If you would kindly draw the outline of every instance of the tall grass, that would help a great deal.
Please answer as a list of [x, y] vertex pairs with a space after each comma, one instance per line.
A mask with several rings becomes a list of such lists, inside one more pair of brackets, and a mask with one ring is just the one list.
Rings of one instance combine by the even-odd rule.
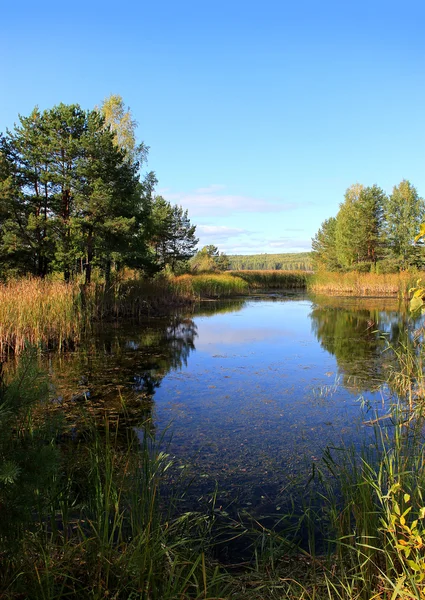
[[59, 347], [69, 340], [78, 340], [83, 322], [83, 314], [81, 293], [79, 287], [75, 285], [66, 285], [61, 282], [51, 282], [38, 279], [23, 279], [13, 280], [6, 284], [0, 284], [0, 354], [4, 354], [11, 349], [19, 353], [29, 343], [35, 345], [43, 344], [47, 346], [54, 339]]
[[248, 293], [249, 288], [248, 283], [239, 277], [231, 274], [223, 273], [220, 274], [208, 273], [196, 275], [183, 275], [174, 279], [173, 283], [184, 297], [188, 295], [198, 299], [203, 298], [223, 298], [240, 295]]
[[[214, 519], [214, 511], [209, 514], [187, 513], [177, 516], [160, 502], [160, 487], [172, 460], [155, 442], [147, 424], [141, 441], [130, 431], [124, 441], [117, 427], [111, 429], [107, 420], [102, 423], [87, 423], [86, 433], [76, 439], [69, 438], [59, 423], [51, 424], [47, 417], [36, 425], [31, 417], [35, 399], [26, 388], [34, 383], [25, 371], [10, 388], [2, 387], [0, 397], [0, 505], [3, 513], [0, 522], [0, 597], [6, 599], [25, 598], [29, 599], [90, 598], [138, 598], [148, 600], [218, 598], [226, 589], [226, 580], [210, 556], [211, 528]], [[56, 443], [61, 434], [61, 445]]]
[[53, 347], [61, 349], [79, 341], [84, 330], [88, 328], [93, 320], [129, 317], [135, 318], [167, 312], [173, 307], [194, 301], [193, 292], [184, 289], [173, 281], [166, 278], [160, 278], [153, 280], [141, 279], [118, 281], [109, 287], [100, 282], [85, 286], [76, 282], [67, 284], [61, 281], [53, 281], [37, 279], [28, 279], [12, 280], [5, 284], [0, 284], [0, 356], [5, 355], [11, 351], [19, 353], [29, 344], [46, 348]]
[[308, 289], [316, 293], [323, 294], [362, 296], [374, 296], [378, 297], [393, 296], [400, 296], [407, 299], [409, 289], [413, 286], [417, 278], [414, 274], [406, 272], [387, 274], [383, 274], [361, 273], [353, 271], [348, 273], [326, 272], [321, 272], [314, 275], [308, 280]]
[[234, 271], [233, 274], [241, 278], [248, 283], [250, 289], [260, 289], [264, 290], [271, 289], [305, 289], [309, 280], [311, 275], [302, 271], [288, 271], [274, 270], [254, 271], [249, 270], [245, 271]]

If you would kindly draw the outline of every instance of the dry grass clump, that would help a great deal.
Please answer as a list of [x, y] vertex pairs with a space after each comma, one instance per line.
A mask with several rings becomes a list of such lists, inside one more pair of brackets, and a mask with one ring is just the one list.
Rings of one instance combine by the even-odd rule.
[[364, 296], [400, 296], [407, 297], [409, 288], [414, 284], [416, 278], [414, 274], [408, 272], [404, 272], [388, 274], [379, 274], [352, 272], [346, 273], [326, 272], [313, 275], [309, 282], [309, 289], [314, 292], [319, 293], [339, 295]]
[[10, 280], [7, 284], [0, 284], [0, 355], [12, 350], [19, 353], [27, 344], [48, 346], [54, 341], [59, 347], [68, 341], [78, 339], [82, 327], [83, 315], [80, 285], [67, 285], [62, 282], [33, 279]]

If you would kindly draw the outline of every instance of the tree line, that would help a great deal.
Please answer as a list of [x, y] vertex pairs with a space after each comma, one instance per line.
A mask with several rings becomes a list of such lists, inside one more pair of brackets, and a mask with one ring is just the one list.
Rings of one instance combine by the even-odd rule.
[[300, 253], [272, 254], [238, 255], [228, 255], [230, 269], [235, 270], [297, 270], [308, 271], [312, 270], [312, 261], [310, 252], [304, 252]]
[[349, 270], [384, 272], [393, 272], [414, 267], [423, 269], [425, 265], [423, 250], [413, 242], [425, 217], [425, 202], [419, 195], [415, 187], [407, 180], [403, 180], [400, 184], [394, 187], [390, 195], [386, 195], [382, 189], [376, 185], [370, 186], [355, 184], [348, 188], [336, 216], [324, 221], [312, 241], [313, 258], [316, 268], [330, 271]]
[[120, 96], [110, 96], [100, 107], [85, 111], [77, 104], [68, 105], [62, 104], [41, 112], [36, 106], [28, 117], [19, 116], [19, 123], [0, 136], [0, 276], [33, 275], [43, 277], [52, 272], [62, 272], [66, 282], [84, 272], [85, 283], [90, 283], [94, 267], [100, 269], [108, 281], [112, 270], [127, 266], [152, 274], [168, 266], [173, 270], [193, 256], [198, 241], [187, 213], [182, 207], [172, 205], [154, 192], [157, 180], [154, 172], [141, 174], [140, 170], [146, 161], [148, 149], [144, 144], [137, 145], [135, 139], [135, 122]]

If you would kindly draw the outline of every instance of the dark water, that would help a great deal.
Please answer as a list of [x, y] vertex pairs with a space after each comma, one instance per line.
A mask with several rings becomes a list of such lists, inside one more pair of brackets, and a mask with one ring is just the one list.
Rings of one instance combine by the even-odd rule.
[[385, 381], [390, 358], [386, 350], [388, 340], [395, 344], [406, 327], [407, 318], [395, 302], [378, 299], [361, 300], [345, 299], [312, 300], [304, 296], [284, 296], [219, 303], [207, 303], [191, 314], [175, 315], [138, 324], [107, 326], [94, 333], [80, 351], [49, 358], [52, 386], [52, 402], [64, 409], [77, 427], [81, 406], [88, 412], [119, 415], [122, 423], [137, 428], [149, 417], [158, 436], [166, 429], [167, 451], [175, 458], [176, 468], [185, 465], [185, 472], [194, 479], [188, 497], [195, 501], [218, 487], [221, 502], [236, 501], [239, 507], [278, 511], [293, 489], [302, 490], [314, 463], [318, 463], [326, 446], [362, 445], [370, 433], [362, 409], [364, 402], [381, 408], [389, 394]]

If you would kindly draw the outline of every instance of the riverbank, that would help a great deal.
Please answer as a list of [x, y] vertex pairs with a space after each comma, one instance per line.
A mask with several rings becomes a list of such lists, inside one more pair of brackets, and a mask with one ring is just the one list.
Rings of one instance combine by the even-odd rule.
[[258, 288], [304, 289], [306, 284], [305, 274], [269, 272], [265, 273], [240, 272], [232, 273], [190, 275], [158, 277], [152, 279], [128, 278], [108, 286], [102, 282], [85, 285], [76, 282], [66, 283], [62, 281], [45, 279], [17, 279], [0, 285], [0, 356], [12, 352], [21, 353], [27, 344], [49, 348], [63, 349], [77, 344], [83, 331], [90, 327], [91, 322], [107, 319], [138, 318], [165, 314], [180, 306], [189, 306], [203, 299], [227, 298], [246, 295]]
[[218, 299], [239, 297], [260, 291], [283, 290], [307, 290], [317, 294], [334, 296], [371, 297], [397, 297], [405, 299], [409, 298], [409, 289], [416, 284], [418, 274], [402, 273], [384, 275], [353, 273], [318, 273], [271, 271], [233, 271], [224, 273], [189, 274], [178, 276], [162, 276], [150, 279], [136, 278], [127, 278], [109, 285], [101, 282], [85, 285], [75, 282], [67, 284], [58, 280], [25, 279], [13, 280], [0, 285], [0, 356], [12, 352], [21, 353], [27, 343], [45, 348], [66, 348], [79, 343], [82, 332], [87, 330], [92, 322], [107, 319], [138, 318], [165, 314], [178, 307], [191, 305], [205, 299]]

